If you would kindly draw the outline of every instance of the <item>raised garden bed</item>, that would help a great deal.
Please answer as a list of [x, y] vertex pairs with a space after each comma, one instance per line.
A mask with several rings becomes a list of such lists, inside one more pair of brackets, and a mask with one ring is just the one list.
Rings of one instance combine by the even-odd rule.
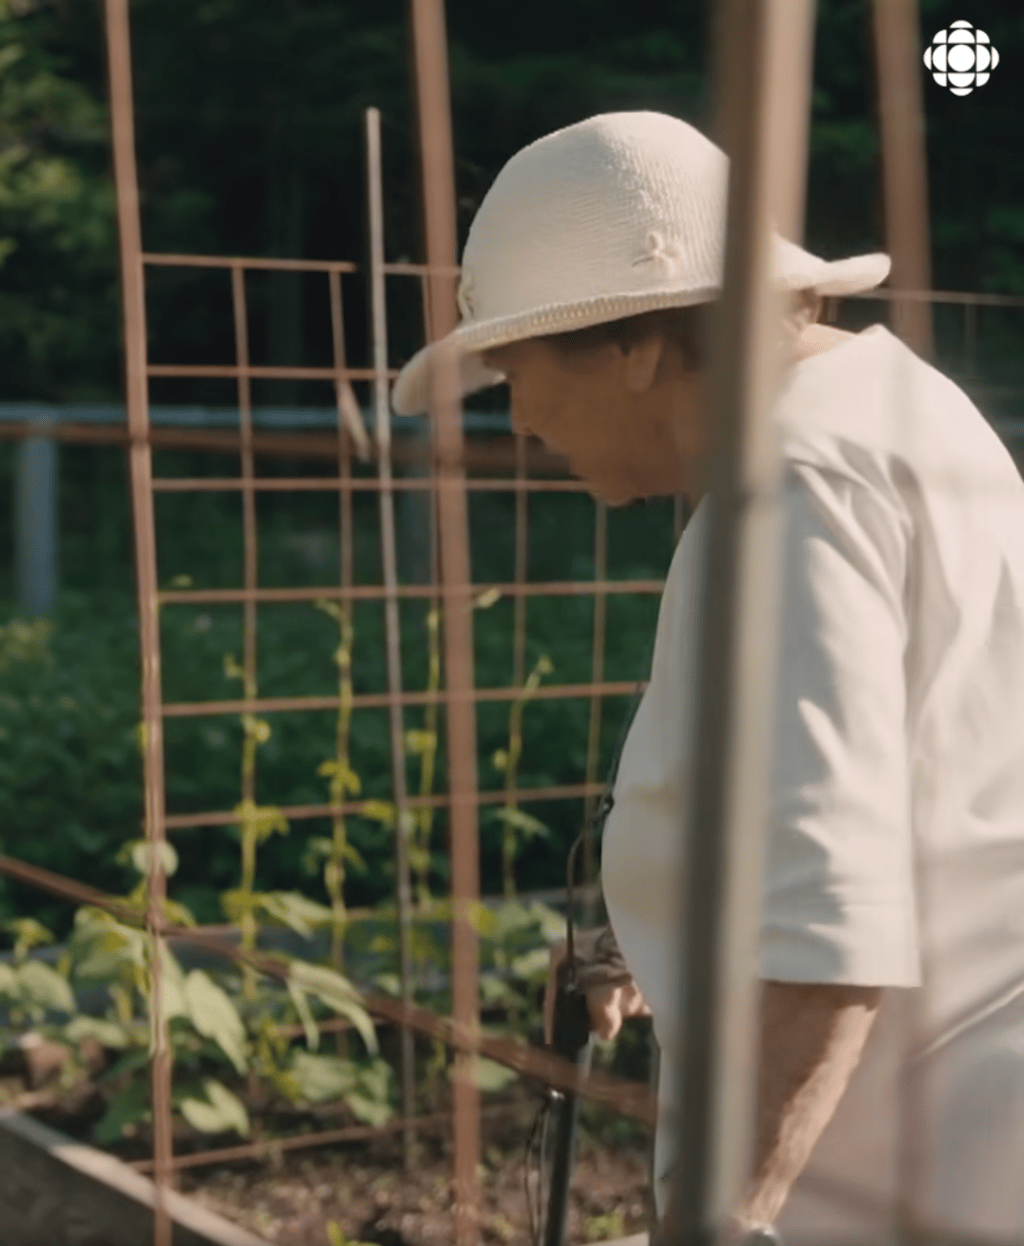
[[[0, 1108], [0, 1223], [4, 1246], [147, 1246], [153, 1238], [154, 1183], [111, 1155], [78, 1142], [19, 1112]], [[165, 1204], [173, 1221], [173, 1246], [266, 1246], [266, 1240], [177, 1192], [167, 1190]]]

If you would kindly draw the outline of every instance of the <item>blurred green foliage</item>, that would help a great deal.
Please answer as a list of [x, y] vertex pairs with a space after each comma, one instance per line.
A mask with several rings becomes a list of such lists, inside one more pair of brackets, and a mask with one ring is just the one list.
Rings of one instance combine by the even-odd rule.
[[[8, 580], [0, 582], [0, 808], [0, 850], [116, 892], [124, 892], [133, 875], [118, 850], [141, 835], [138, 664], [129, 518], [125, 503], [124, 460], [103, 449], [61, 449], [61, 599], [51, 622], [16, 622]], [[158, 507], [160, 582], [165, 588], [184, 575], [200, 588], [239, 583], [242, 515], [232, 495], [194, 494]], [[242, 652], [240, 607], [168, 605], [162, 609], [163, 689], [168, 702], [235, 698], [239, 683], [225, 674], [224, 654]], [[265, 696], [337, 694], [337, 623], [312, 603], [262, 606], [259, 613], [259, 690]], [[172, 813], [235, 809], [242, 730], [237, 714], [166, 720], [167, 804]], [[326, 584], [337, 580], [337, 502], [324, 494], [260, 498], [260, 583]], [[256, 798], [259, 805], [322, 804], [328, 792], [320, 766], [335, 755], [335, 712], [269, 714], [273, 734], [259, 749]], [[523, 708], [520, 780], [523, 786], [578, 783], [584, 779], [589, 701], [532, 701]], [[593, 575], [593, 503], [583, 495], [532, 498], [529, 512], [530, 574], [541, 581]], [[181, 861], [171, 892], [203, 921], [221, 921], [220, 892], [237, 885], [239, 843], [235, 827], [207, 826], [172, 833]], [[591, 674], [592, 601], [583, 597], [532, 599], [527, 612], [526, 671], [549, 655], [557, 682], [586, 682]], [[666, 500], [610, 513], [609, 566], [612, 577], [661, 578], [672, 551], [672, 505]], [[326, 903], [321, 867], [312, 848], [331, 831], [329, 819], [292, 820], [288, 837], [273, 835], [259, 850], [257, 890], [302, 890]], [[565, 852], [579, 828], [583, 804], [577, 801], [523, 806], [551, 831], [522, 849], [515, 866], [519, 890], [563, 885]], [[642, 678], [658, 601], [651, 595], [608, 597], [607, 679]], [[478, 494], [471, 501], [474, 577], [479, 584], [513, 579], [513, 500]], [[367, 869], [350, 873], [345, 894], [349, 905], [375, 904], [393, 891], [393, 831], [375, 818], [349, 818], [347, 836]], [[356, 710], [352, 722], [351, 763], [361, 782], [361, 799], [387, 801], [393, 796], [387, 716], [384, 710]], [[512, 676], [512, 602], [506, 599], [475, 612], [476, 678], [482, 686], [508, 686]], [[356, 694], [386, 689], [382, 609], [359, 601], [353, 612], [353, 683]], [[427, 603], [401, 604], [403, 683], [413, 690], [428, 684]], [[490, 759], [509, 744], [509, 703], [479, 705], [479, 772], [483, 786], [504, 786]], [[32, 913], [63, 934], [71, 917], [66, 907], [6, 881], [0, 883], [0, 915]], [[372, 507], [355, 515], [355, 580], [380, 583], [376, 515]], [[498, 818], [481, 820], [483, 889], [500, 892], [506, 825]], [[446, 882], [446, 820], [439, 813], [433, 828], [429, 876], [436, 895]], [[607, 767], [627, 709], [626, 697], [605, 702], [601, 768]], [[13, 451], [0, 446], [0, 490], [11, 478]], [[418, 791], [420, 758], [413, 750], [407, 758], [409, 790]], [[442, 715], [435, 789], [443, 789], [445, 763]], [[425, 712], [417, 707], [404, 716], [408, 732], [424, 728]], [[179, 469], [200, 471], [203, 461], [173, 460]]]
[[[131, 7], [138, 152], [145, 246], [154, 251], [362, 258], [365, 250], [363, 112], [370, 103], [383, 110], [386, 237], [391, 257], [420, 257], [419, 185], [406, 10], [401, 0], [365, 5], [351, 0], [135, 0]], [[100, 5], [68, 0], [0, 0], [0, 398], [54, 399], [116, 397], [120, 388], [115, 244], [106, 129], [105, 65]], [[689, 0], [655, 0], [640, 7], [621, 0], [580, 0], [555, 6], [531, 0], [509, 7], [450, 0], [447, 6], [461, 237], [495, 174], [514, 151], [546, 132], [601, 110], [661, 108], [708, 127], [707, 22], [712, 6]], [[1017, 5], [990, 2], [978, 16], [1003, 57], [989, 84], [963, 100], [924, 78], [935, 278], [939, 288], [1024, 292], [1024, 232], [1020, 210], [1024, 173], [1019, 151], [1020, 79], [1011, 69], [1024, 47]], [[868, 0], [821, 0], [818, 7], [807, 234], [809, 245], [830, 257], [883, 246], [879, 150]], [[225, 275], [163, 269], [150, 274], [149, 330], [156, 356], [166, 361], [223, 362], [234, 354]], [[250, 316], [255, 360], [314, 364], [329, 358], [330, 334], [325, 285], [315, 278], [266, 273], [250, 281]], [[417, 298], [393, 293], [391, 343], [396, 358], [408, 357], [422, 334]], [[368, 355], [361, 278], [346, 278], [348, 350], [355, 361]], [[231, 402], [228, 386], [156, 382], [155, 399]], [[315, 387], [277, 382], [257, 386], [257, 400], [325, 401]], [[922, 38], [961, 15], [952, 0], [921, 0]]]

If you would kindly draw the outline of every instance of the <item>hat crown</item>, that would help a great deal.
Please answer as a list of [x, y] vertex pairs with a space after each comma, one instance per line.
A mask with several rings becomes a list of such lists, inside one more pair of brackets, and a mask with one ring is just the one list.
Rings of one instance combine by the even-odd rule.
[[520, 151], [506, 163], [484, 198], [473, 221], [465, 247], [459, 301], [464, 321], [487, 320], [579, 300], [681, 287], [703, 298], [721, 282], [729, 162], [723, 152], [690, 124], [653, 111], [602, 114], [545, 136]]

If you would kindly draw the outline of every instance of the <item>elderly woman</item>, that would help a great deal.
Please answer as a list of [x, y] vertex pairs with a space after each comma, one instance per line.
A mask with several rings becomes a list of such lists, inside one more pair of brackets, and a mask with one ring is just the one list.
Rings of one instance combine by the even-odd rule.
[[[868, 1240], [908, 1210], [918, 1223], [964, 1236], [1024, 1236], [1024, 634], [1024, 486], [1009, 456], [966, 395], [877, 324], [855, 336], [814, 324], [821, 297], [872, 288], [888, 273], [885, 255], [828, 263], [776, 238], [775, 278], [793, 296], [785, 323], [789, 361], [775, 410], [784, 461], [783, 613], [761, 923], [760, 1060], [753, 1169], [731, 1225], [739, 1231], [776, 1222], [793, 1236]], [[631, 978], [593, 987], [588, 1000], [595, 1030], [611, 1036], [626, 1015], [650, 1012], [661, 1049], [672, 1052], [678, 1033], [679, 879], [684, 802], [692, 745], [694, 584], [707, 521], [703, 310], [721, 289], [727, 160], [690, 125], [655, 113], [598, 116], [543, 138], [509, 160], [480, 206], [465, 247], [460, 302], [463, 320], [449, 340], [466, 391], [505, 380], [510, 387], [514, 428], [541, 437], [609, 504], [682, 491], [697, 505], [667, 574], [649, 683], [623, 750], [602, 851], [602, 881], [608, 915]], [[393, 391], [397, 411], [426, 408], [431, 347], [408, 363]], [[656, 1196], [662, 1209], [672, 1168], [670, 1126], [656, 1137]], [[666, 1121], [676, 1097], [668, 1061], [658, 1090]]]

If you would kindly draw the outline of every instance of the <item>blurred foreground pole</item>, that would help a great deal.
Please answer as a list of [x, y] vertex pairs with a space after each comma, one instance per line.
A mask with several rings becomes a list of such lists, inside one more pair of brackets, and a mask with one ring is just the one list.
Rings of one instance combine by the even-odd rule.
[[802, 229], [814, 0], [721, 0], [715, 7], [714, 47], [717, 100], [717, 141], [731, 158], [724, 280], [714, 339], [714, 456], [709, 468], [710, 530], [703, 561], [697, 645], [693, 783], [685, 828], [687, 859], [682, 905], [681, 1043], [663, 1057], [679, 1061], [678, 1153], [661, 1242], [696, 1246], [715, 1241], [746, 1183], [750, 1153], [755, 1089], [755, 1026], [763, 831], [765, 822], [779, 593], [779, 456], [772, 414], [779, 377], [780, 301], [770, 284], [772, 217], [783, 235], [799, 238]]
[[128, 0], [105, 0], [106, 31], [126, 361], [126, 391], [142, 673], [142, 736], [146, 833], [150, 848], [147, 922], [152, 933], [149, 1007], [152, 1030], [152, 1104], [155, 1199], [153, 1246], [171, 1246], [172, 1225], [163, 1197], [173, 1178], [171, 1116], [171, 1059], [161, 986], [162, 941], [158, 937], [166, 888], [162, 848], [165, 841], [165, 814], [155, 532], [149, 424], [144, 277], [134, 136]]
[[[453, 908], [452, 937], [453, 1018], [456, 1024], [474, 1035], [478, 1029], [478, 944], [470, 915], [479, 894], [479, 865], [475, 707], [471, 697], [474, 684], [471, 581], [460, 396], [455, 361], [442, 358], [432, 370], [431, 404], [443, 612], [447, 758], [450, 800], [450, 853]], [[411, 0], [428, 269], [429, 340], [443, 339], [456, 325], [456, 210], [444, 0]], [[474, 1061], [461, 1052], [455, 1056], [453, 1088], [454, 1106], [455, 1246], [475, 1246], [479, 1232], [479, 1092], [473, 1078]]]
[[55, 441], [46, 435], [53, 422], [52, 417], [42, 416], [31, 421], [36, 433], [23, 440], [17, 448], [14, 524], [15, 542], [15, 583], [19, 612], [26, 617], [46, 616], [54, 607], [57, 589], [58, 476], [57, 469], [58, 448]]
[[[928, 291], [931, 287], [930, 241], [928, 209], [927, 168], [922, 83], [922, 58], [917, 0], [873, 0], [878, 96], [882, 146], [885, 246], [893, 261], [888, 285], [895, 291]], [[931, 361], [934, 352], [932, 310], [929, 302], [893, 300], [892, 309], [892, 331], [922, 358]]]

